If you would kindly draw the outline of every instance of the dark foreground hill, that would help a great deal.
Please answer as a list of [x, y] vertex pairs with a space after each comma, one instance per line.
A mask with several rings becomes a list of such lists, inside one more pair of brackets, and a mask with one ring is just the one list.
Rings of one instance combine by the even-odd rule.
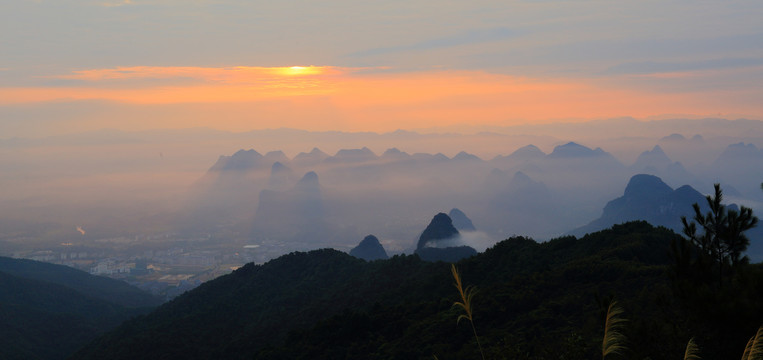
[[152, 306], [158, 305], [159, 301], [150, 295], [119, 281], [94, 276], [68, 267], [27, 260], [0, 258], [0, 359], [63, 359], [104, 332], [113, 328], [132, 316], [148, 312]]
[[65, 266], [24, 259], [16, 259], [5, 257], [0, 257], [0, 272], [4, 272], [15, 276], [57, 284], [70, 288], [86, 296], [99, 299], [126, 307], [138, 308], [143, 307], [154, 307], [159, 305], [163, 302], [161, 298], [152, 295], [122, 281], [100, 276], [95, 276], [79, 270]]
[[[319, 250], [306, 253], [293, 253], [261, 265], [249, 265], [188, 292], [147, 315], [131, 320], [79, 351], [73, 359], [181, 358], [186, 359], [432, 359], [478, 359], [479, 355], [472, 331], [465, 321], [457, 325], [458, 309], [451, 306], [457, 297], [447, 262], [424, 262], [416, 256], [400, 256], [368, 263], [335, 250]], [[694, 336], [703, 348], [703, 358], [736, 358], [761, 322], [761, 299], [753, 295], [763, 289], [759, 268], [750, 266], [745, 276], [756, 280], [747, 285], [748, 292], [733, 291], [747, 305], [741, 306], [732, 300], [706, 321], [701, 305], [715, 307], [722, 298], [718, 292], [701, 295], [690, 291], [681, 296], [672, 269], [671, 245], [679, 236], [666, 228], [655, 228], [644, 222], [633, 222], [578, 238], [570, 236], [543, 243], [520, 237], [508, 239], [481, 254], [457, 263], [466, 284], [479, 287], [473, 301], [475, 325], [488, 358], [533, 359], [589, 359], [597, 356], [603, 330], [603, 312], [613, 295], [627, 311], [628, 358], [680, 359], [689, 338]]]

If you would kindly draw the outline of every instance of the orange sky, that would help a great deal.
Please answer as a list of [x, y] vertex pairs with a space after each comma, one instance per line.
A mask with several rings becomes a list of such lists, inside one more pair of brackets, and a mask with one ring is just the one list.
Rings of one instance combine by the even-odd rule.
[[603, 6], [601, 1], [450, 1], [366, 2], [335, 0], [331, 6], [315, 1], [268, 2], [237, 0], [78, 0], [56, 1], [0, 1], [0, 45], [0, 137], [35, 137], [108, 128], [131, 130], [199, 126], [238, 131], [289, 126], [309, 130], [363, 131], [420, 130], [432, 127], [578, 121], [628, 116], [643, 119], [670, 116], [686, 117], [763, 118], [763, 49], [761, 45], [763, 2], [743, 0], [692, 2], [651, 0], [618, 2], [616, 6]]
[[[326, 66], [284, 67], [240, 67], [219, 68], [203, 67], [130, 67], [84, 70], [52, 77], [46, 80], [66, 81], [67, 85], [14, 88], [0, 88], [0, 105], [10, 105], [92, 101], [103, 101], [130, 107], [201, 106], [218, 115], [210, 117], [151, 115], [111, 124], [107, 118], [89, 122], [93, 128], [113, 127], [130, 130], [200, 126], [236, 131], [266, 128], [289, 127], [313, 130], [385, 131], [464, 124], [497, 125], [512, 125], [521, 123], [581, 120], [624, 116], [645, 117], [661, 114], [715, 114], [719, 112], [756, 112], [755, 108], [740, 108], [733, 100], [740, 94], [711, 92], [657, 92], [632, 86], [619, 86], [630, 79], [622, 77], [604, 77], [596, 79], [554, 78], [528, 78], [470, 70], [435, 70], [411, 72], [399, 72], [378, 68], [347, 68]], [[88, 120], [83, 118], [80, 124], [87, 128]]]

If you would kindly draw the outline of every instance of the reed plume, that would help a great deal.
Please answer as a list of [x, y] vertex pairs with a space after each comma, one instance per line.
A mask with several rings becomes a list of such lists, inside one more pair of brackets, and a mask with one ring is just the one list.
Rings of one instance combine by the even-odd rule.
[[699, 348], [695, 341], [694, 342], [694, 338], [691, 338], [687, 344], [686, 350], [685, 351], [684, 360], [701, 360], [701, 357], [699, 355]]
[[474, 323], [472, 311], [472, 299], [476, 291], [476, 289], [472, 286], [468, 286], [464, 289], [462, 281], [457, 269], [454, 264], [451, 264], [451, 270], [455, 283], [454, 285], [458, 290], [461, 300], [454, 302], [453, 306], [461, 307], [464, 310], [465, 314], [461, 314], [457, 319], [457, 323], [459, 323], [461, 319], [465, 319], [469, 320], [482, 358], [485, 359], [483, 351], [481, 347]]
[[763, 325], [758, 330], [755, 336], [751, 337], [749, 340], [742, 356], [742, 360], [756, 360], [763, 359]]
[[628, 348], [625, 345], [626, 338], [622, 332], [626, 319], [622, 317], [623, 309], [613, 300], [609, 305], [606, 317], [604, 337], [602, 343], [602, 359], [611, 354], [623, 354], [621, 353]]

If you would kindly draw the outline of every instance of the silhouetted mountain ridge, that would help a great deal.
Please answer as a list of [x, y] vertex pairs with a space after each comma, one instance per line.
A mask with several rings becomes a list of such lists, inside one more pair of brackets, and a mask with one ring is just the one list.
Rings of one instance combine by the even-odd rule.
[[426, 247], [437, 247], [437, 243], [443, 240], [447, 240], [456, 237], [459, 233], [452, 223], [452, 219], [445, 213], [438, 213], [433, 218], [420, 236], [417, 245], [416, 249], [419, 250]]
[[420, 236], [414, 253], [426, 261], [438, 261], [453, 262], [478, 254], [474, 248], [461, 244], [459, 240], [459, 232], [453, 225], [452, 219], [446, 213], [438, 213], [432, 220]]
[[378, 260], [383, 259], [388, 259], [388, 255], [379, 241], [374, 235], [367, 235], [357, 246], [350, 250], [349, 255], [368, 261]]
[[476, 231], [477, 229], [473, 224], [471, 220], [464, 212], [457, 208], [452, 208], [448, 214], [452, 221], [453, 226], [459, 231]]
[[579, 235], [600, 230], [616, 224], [637, 220], [644, 220], [654, 225], [664, 226], [677, 231], [682, 230], [681, 215], [690, 218], [694, 215], [692, 208], [694, 203], [699, 204], [704, 211], [706, 204], [705, 196], [694, 189], [690, 186], [686, 185], [674, 190], [655, 175], [639, 174], [633, 176], [628, 183], [622, 196], [607, 203], [603, 210], [602, 216], [589, 224], [571, 231], [573, 235]]

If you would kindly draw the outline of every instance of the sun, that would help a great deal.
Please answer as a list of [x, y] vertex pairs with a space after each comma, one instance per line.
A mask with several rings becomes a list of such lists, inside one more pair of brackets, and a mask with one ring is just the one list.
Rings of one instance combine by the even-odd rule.
[[278, 74], [282, 75], [293, 76], [316, 75], [323, 73], [324, 67], [314, 66], [293, 66], [289, 67], [282, 67], [274, 68]]

